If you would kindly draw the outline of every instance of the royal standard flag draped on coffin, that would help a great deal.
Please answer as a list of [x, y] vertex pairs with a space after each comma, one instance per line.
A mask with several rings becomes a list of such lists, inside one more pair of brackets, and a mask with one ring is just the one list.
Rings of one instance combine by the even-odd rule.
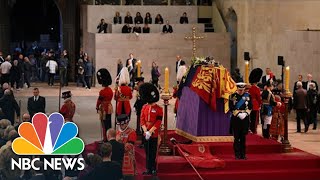
[[236, 84], [232, 78], [231, 78], [230, 74], [227, 69], [220, 65], [219, 67], [207, 66], [201, 65], [203, 66], [198, 66], [190, 87], [193, 91], [197, 93], [211, 108], [214, 112], [216, 110], [216, 106], [215, 102], [217, 98], [223, 98], [224, 100], [224, 111], [226, 114], [229, 110], [229, 96], [235, 92], [237, 88]]

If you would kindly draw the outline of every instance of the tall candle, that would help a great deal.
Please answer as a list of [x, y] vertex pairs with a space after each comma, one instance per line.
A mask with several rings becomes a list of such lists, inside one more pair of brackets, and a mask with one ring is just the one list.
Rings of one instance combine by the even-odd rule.
[[141, 62], [139, 59], [137, 62], [137, 77], [141, 77]]
[[246, 61], [245, 64], [245, 83], [249, 83], [249, 61]]
[[165, 93], [169, 93], [169, 70], [166, 66], [165, 71], [165, 80], [164, 91]]
[[289, 87], [290, 75], [290, 69], [288, 65], [285, 70], [285, 90], [288, 91], [289, 91]]

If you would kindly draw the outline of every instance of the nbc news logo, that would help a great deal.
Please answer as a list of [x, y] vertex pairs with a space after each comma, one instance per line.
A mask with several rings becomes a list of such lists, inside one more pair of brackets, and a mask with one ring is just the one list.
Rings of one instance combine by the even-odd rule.
[[[19, 127], [18, 132], [20, 137], [14, 140], [12, 144], [12, 150], [18, 155], [30, 155], [34, 156], [43, 155], [78, 155], [82, 153], [84, 149], [84, 142], [80, 138], [76, 137], [78, 133], [78, 127], [72, 122], [64, 123], [64, 117], [59, 113], [52, 113], [48, 118], [45, 114], [41, 113], [37, 113], [32, 119], [32, 123], [26, 122], [22, 123]], [[68, 170], [72, 170], [76, 166], [78, 170], [83, 170], [85, 166], [83, 158], [52, 158], [49, 160], [44, 159], [43, 167], [37, 167], [35, 165], [37, 161], [40, 161], [40, 158], [28, 159], [30, 158], [19, 158], [18, 161], [11, 159], [11, 169], [19, 168], [21, 170], [27, 170], [31, 169], [38, 170], [42, 168], [47, 171], [48, 167], [54, 170], [61, 170], [62, 166]]]

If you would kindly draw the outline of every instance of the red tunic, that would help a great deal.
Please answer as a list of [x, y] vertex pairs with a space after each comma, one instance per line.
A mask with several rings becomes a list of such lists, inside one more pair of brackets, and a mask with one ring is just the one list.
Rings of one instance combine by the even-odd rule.
[[115, 94], [115, 99], [117, 102], [117, 108], [116, 115], [125, 114], [129, 115], [131, 111], [130, 101], [132, 98], [132, 92], [130, 87], [128, 86], [119, 86], [116, 91]]
[[258, 86], [254, 85], [253, 84], [249, 90], [249, 94], [251, 95], [252, 104], [253, 106], [252, 110], [256, 111], [260, 110], [260, 109], [262, 102], [261, 96], [260, 89]]
[[140, 121], [140, 125], [143, 126], [145, 125], [147, 129], [148, 130], [150, 130], [154, 125], [156, 128], [156, 129], [152, 135], [153, 138], [157, 138], [158, 136], [160, 126], [162, 121], [163, 115], [163, 108], [156, 104], [154, 105], [147, 104], [145, 105], [144, 105], [141, 111]]
[[137, 139], [137, 136], [135, 130], [131, 128], [127, 128], [126, 130], [122, 132], [119, 130], [117, 131], [117, 135], [116, 137], [117, 141], [118, 141], [124, 144], [125, 148], [124, 158], [123, 160], [122, 171], [124, 175], [134, 175], [136, 174], [135, 157], [134, 147], [134, 143]]
[[[101, 105], [103, 109], [107, 114], [112, 114], [112, 106], [111, 101], [113, 96], [113, 92], [111, 88], [109, 87], [105, 87], [104, 89], [100, 90], [98, 100], [97, 98], [96, 109], [100, 109], [99, 108]], [[111, 113], [110, 111], [111, 109]]]
[[60, 112], [64, 117], [65, 121], [68, 121], [73, 122], [73, 117], [75, 113], [76, 106], [75, 105], [71, 100], [67, 100], [63, 105], [60, 110]]
[[270, 135], [276, 139], [278, 139], [278, 137], [279, 135], [283, 137], [284, 135], [284, 121], [285, 107], [285, 103], [280, 101], [282, 100], [281, 99], [280, 96], [276, 95], [275, 97], [275, 101], [277, 102], [281, 102], [281, 105], [282, 106], [275, 106], [272, 111], [273, 111], [272, 120], [270, 128]]

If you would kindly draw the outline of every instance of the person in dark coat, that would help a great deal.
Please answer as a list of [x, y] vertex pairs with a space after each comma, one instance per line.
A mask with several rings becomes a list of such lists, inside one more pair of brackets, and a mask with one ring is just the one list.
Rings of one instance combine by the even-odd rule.
[[163, 26], [162, 32], [165, 33], [173, 33], [173, 29], [171, 25], [170, 26], [168, 19], [166, 22], [166, 25]]
[[117, 76], [118, 76], [120, 72], [123, 67], [123, 65], [121, 59], [118, 59], [117, 66]]
[[7, 119], [13, 124], [15, 123], [14, 114], [15, 112], [18, 120], [20, 116], [20, 107], [18, 105], [16, 100], [12, 97], [11, 92], [9, 89], [7, 89], [4, 91], [4, 95], [0, 100], [0, 107], [2, 110], [6, 118]]
[[85, 79], [88, 89], [90, 89], [92, 85], [92, 77], [95, 72], [95, 69], [92, 62], [89, 58], [89, 56], [86, 60], [85, 58], [86, 63], [85, 61]]
[[307, 102], [308, 104], [307, 96], [307, 92], [302, 86], [302, 82], [297, 82], [297, 88], [296, 93], [295, 93], [293, 98], [294, 102], [294, 109], [296, 110], [297, 126], [297, 132], [301, 132], [301, 119], [303, 120], [305, 127], [305, 132], [307, 132], [309, 127], [309, 125], [306, 118], [307, 112]]
[[143, 28], [142, 27], [142, 32], [145, 33], [150, 33], [150, 26], [149, 28], [148, 24], [145, 24]]
[[20, 74], [19, 87], [22, 88], [23, 88], [23, 87], [24, 79], [23, 81], [25, 70], [24, 65], [24, 61], [23, 57], [25, 57], [21, 54], [20, 53], [18, 60], [18, 65], [21, 71], [20, 70]]
[[24, 80], [27, 85], [28, 89], [30, 86], [30, 81], [32, 69], [32, 65], [31, 62], [30, 62], [28, 57], [25, 57], [24, 60]]
[[152, 66], [151, 74], [152, 80], [152, 84], [158, 88], [159, 88], [159, 79], [160, 75], [161, 75], [159, 71], [158, 66], [155, 61], [154, 63], [153, 61]]
[[307, 115], [308, 113], [307, 119], [308, 117], [308, 122], [309, 124], [313, 124], [313, 130], [316, 130], [317, 126], [317, 118], [318, 104], [319, 102], [318, 97], [319, 99], [318, 93], [316, 89], [316, 87], [314, 83], [311, 83], [309, 86], [309, 90], [307, 92], [307, 97], [308, 101], [307, 102], [308, 111]]
[[41, 96], [39, 96], [39, 90], [38, 88], [34, 88], [33, 91], [33, 96], [28, 98], [28, 103], [27, 107], [29, 114], [31, 118], [31, 120], [34, 115], [34, 114], [40, 112], [45, 113], [46, 101], [45, 97]]
[[[135, 88], [136, 92], [137, 91], [135, 104], [134, 105], [135, 111], [136, 109], [137, 121], [137, 127], [136, 131], [137, 135], [141, 135], [142, 131], [141, 132], [140, 121], [140, 117], [142, 108], [145, 103], [146, 105], [146, 103], [142, 98], [141, 100], [141, 96], [139, 94], [139, 88], [144, 82], [144, 77], [138, 77], [136, 78], [137, 86]], [[142, 138], [142, 142], [140, 146], [138, 147], [144, 147], [144, 144], [145, 140], [146, 139]]]
[[111, 160], [117, 162], [122, 166], [123, 162], [124, 152], [124, 144], [117, 141], [116, 138], [116, 131], [113, 129], [111, 128], [107, 130], [107, 137], [108, 141], [112, 146], [112, 153]]
[[68, 86], [68, 81], [67, 74], [69, 63], [68, 54], [67, 56], [67, 52], [68, 51], [64, 50], [59, 61], [59, 70], [61, 86], [64, 87], [64, 86]]
[[163, 24], [164, 22], [162, 16], [159, 14], [158, 13], [155, 19], [155, 24]]
[[180, 24], [188, 24], [188, 19], [186, 11], [185, 13], [184, 11], [183, 16], [180, 17]]
[[121, 24], [122, 22], [122, 17], [121, 17], [119, 12], [117, 12], [116, 11], [115, 16], [113, 19], [114, 24]]
[[104, 19], [101, 19], [101, 21], [97, 27], [98, 31], [98, 33], [103, 33], [101, 32], [106, 33], [107, 33], [107, 29], [108, 25], [107, 22], [106, 24]]
[[134, 19], [134, 23], [137, 24], [143, 24], [143, 19], [139, 11], [138, 13], [137, 11], [136, 16]]
[[141, 27], [137, 24], [136, 24], [132, 31], [132, 33], [141, 33], [142, 31], [141, 32]]
[[19, 89], [19, 81], [21, 77], [20, 78], [21, 72], [21, 70], [19, 66], [18, 65], [18, 60], [14, 60], [13, 63], [13, 65], [11, 69], [10, 70], [11, 88], [12, 87], [13, 89], [15, 84], [16, 85], [16, 89]]
[[152, 24], [152, 18], [150, 13], [148, 12], [147, 11], [145, 18], [144, 19], [144, 23], [147, 24]]
[[129, 26], [129, 24], [125, 24], [122, 29], [122, 33], [131, 33], [132, 27]]
[[127, 14], [124, 19], [124, 23], [127, 24], [133, 24], [133, 19], [131, 15], [130, 16], [130, 12], [127, 12]]

